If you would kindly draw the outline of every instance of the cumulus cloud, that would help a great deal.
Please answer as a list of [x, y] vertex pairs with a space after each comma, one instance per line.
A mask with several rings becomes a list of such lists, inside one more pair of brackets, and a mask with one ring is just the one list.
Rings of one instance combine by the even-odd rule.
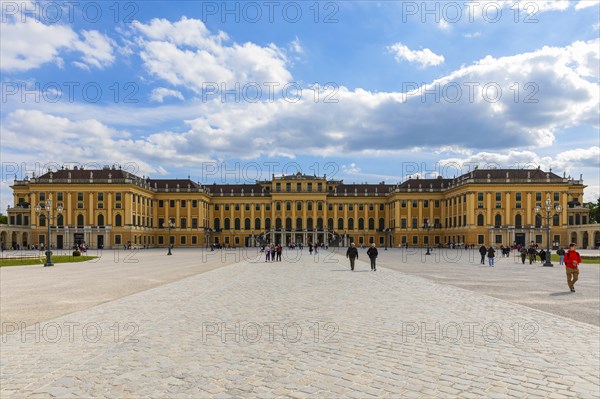
[[176, 98], [180, 100], [184, 100], [182, 93], [176, 90], [169, 89], [161, 87], [160, 88], [156, 88], [152, 90], [150, 97], [151, 100], [154, 101], [162, 103], [166, 97], [172, 97]]
[[[463, 157], [478, 153], [553, 145], [556, 131], [583, 125], [596, 127], [600, 92], [594, 70], [597, 66], [599, 46], [597, 41], [577, 42], [565, 47], [544, 47], [536, 51], [500, 58], [487, 57], [426, 85], [422, 90], [385, 93], [340, 87], [334, 90], [318, 87], [303, 89], [301, 99], [293, 101], [285, 98], [255, 102], [223, 101], [219, 98], [201, 103], [195, 102], [174, 106], [136, 107], [134, 112], [126, 107], [103, 109], [90, 105], [71, 114], [67, 121], [62, 118], [54, 120], [60, 107], [57, 103], [47, 107], [47, 118], [30, 125], [27, 120], [37, 116], [24, 111], [14, 112], [4, 121], [3, 146], [18, 148], [23, 145], [16, 132], [29, 135], [29, 131], [41, 133], [40, 143], [32, 142], [22, 149], [28, 151], [40, 147], [50, 128], [56, 126], [61, 134], [84, 131], [95, 120], [109, 140], [107, 145], [97, 145], [119, 154], [130, 152], [140, 159], [150, 159], [151, 164], [190, 165], [205, 157], [250, 159], [262, 156], [294, 157], [301, 154], [317, 156], [390, 155], [412, 149], [433, 151]], [[123, 125], [129, 117], [133, 124], [152, 121], [149, 126], [175, 121], [180, 125], [176, 130], [155, 131], [137, 140], [121, 138], [109, 126], [116, 116]], [[493, 90], [486, 94], [485, 86], [502, 91], [502, 97], [492, 98]], [[463, 92], [458, 98], [451, 90], [457, 87]], [[531, 159], [531, 154], [525, 153], [522, 160]], [[74, 135], [70, 143], [80, 143]], [[168, 94], [168, 89], [154, 94]], [[81, 115], [88, 115], [84, 125]]]
[[244, 84], [250, 82], [277, 82], [283, 85], [291, 80], [291, 73], [286, 69], [287, 61], [284, 51], [273, 44], [262, 46], [249, 42], [241, 44], [229, 42], [228, 36], [223, 32], [211, 33], [201, 20], [184, 18], [176, 22], [171, 22], [165, 19], [153, 19], [147, 24], [136, 21], [131, 25], [137, 36], [137, 42], [140, 48], [140, 55], [145, 67], [149, 73], [175, 86], [185, 86], [199, 93], [209, 84], [227, 84], [230, 88], [237, 82]]
[[425, 68], [431, 66], [441, 65], [445, 60], [443, 56], [433, 53], [430, 49], [426, 48], [422, 50], [411, 50], [406, 46], [399, 42], [388, 47], [388, 51], [395, 53], [395, 59], [399, 62], [405, 60], [411, 63], [415, 63], [420, 65], [420, 67]]
[[[178, 152], [178, 146], [186, 144], [183, 139], [174, 134], [169, 135], [159, 134], [133, 139], [128, 132], [115, 129], [94, 119], [73, 120], [34, 110], [19, 109], [8, 114], [2, 124], [0, 140], [4, 159], [17, 153], [21, 162], [37, 163], [43, 160], [60, 164], [74, 160], [81, 163], [105, 161], [110, 164], [117, 162], [123, 164], [134, 162], [140, 174], [163, 173], [162, 163], [174, 166], [184, 164], [189, 165], [195, 163], [207, 161], [208, 157], [191, 153], [184, 154]], [[52, 145], [47, 145], [48, 137], [52, 137]], [[26, 141], [21, 138], [27, 137]]]
[[80, 35], [69, 26], [60, 24], [46, 25], [30, 14], [22, 21], [19, 16], [7, 17], [7, 21], [2, 23], [2, 34], [0, 38], [0, 56], [2, 60], [1, 67], [2, 71], [21, 72], [37, 68], [48, 63], [55, 63], [61, 68], [64, 64], [64, 58], [67, 54], [74, 53], [80, 56], [73, 64], [84, 69], [96, 68], [100, 69], [111, 65], [114, 61], [113, 48], [116, 44], [109, 37], [94, 30], [88, 31], [82, 31]]
[[576, 4], [575, 9], [577, 10], [586, 9], [584, 8], [594, 7], [600, 5], [600, 0], [581, 0]]
[[73, 48], [82, 53], [82, 62], [75, 62], [78, 67], [89, 70], [91, 66], [100, 69], [101, 69], [110, 65], [114, 62], [115, 58], [113, 53], [114, 41], [106, 36], [97, 31], [82, 31], [83, 40], [77, 40], [73, 42]]

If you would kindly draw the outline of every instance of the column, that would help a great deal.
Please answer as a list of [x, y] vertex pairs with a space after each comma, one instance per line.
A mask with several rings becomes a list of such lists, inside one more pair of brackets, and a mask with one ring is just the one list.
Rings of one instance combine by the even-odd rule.
[[468, 193], [467, 196], [467, 225], [474, 225], [475, 223], [474, 219], [475, 211], [476, 208], [474, 202], [474, 198], [475, 194], [473, 193]]
[[72, 224], [73, 224], [72, 219], [74, 215], [75, 210], [72, 204], [72, 194], [73, 193], [69, 192], [65, 195], [67, 195], [67, 199], [66, 206], [64, 212], [66, 214], [65, 223], [68, 226]]
[[88, 212], [87, 225], [95, 225], [96, 221], [94, 217], [94, 208], [93, 204], [94, 198], [94, 194], [95, 193], [91, 192], [88, 195], [88, 203], [89, 203], [88, 207], [89, 211]]
[[531, 202], [531, 192], [527, 192], [526, 197], [526, 224], [528, 225], [532, 225], [533, 223], [532, 219], [533, 213], [533, 208]]
[[487, 225], [494, 225], [494, 221], [492, 217], [492, 193], [490, 192], [486, 192], [486, 213]]
[[507, 192], [505, 196], [505, 207], [506, 211], [505, 212], [505, 223], [508, 227], [508, 225], [513, 225], [511, 217], [512, 216], [511, 209], [511, 193]]
[[105, 193], [107, 197], [107, 220], [105, 220], [105, 225], [113, 225], [113, 214], [112, 197], [113, 193], [112, 192], [108, 192], [106, 193]]
[[[394, 224], [396, 227], [400, 227], [400, 210], [402, 207], [402, 200], [398, 200], [394, 201]], [[406, 227], [408, 228], [412, 228], [411, 216], [412, 212], [411, 210], [412, 206], [412, 202], [408, 201], [406, 203], [407, 210], [408, 208], [407, 214]]]

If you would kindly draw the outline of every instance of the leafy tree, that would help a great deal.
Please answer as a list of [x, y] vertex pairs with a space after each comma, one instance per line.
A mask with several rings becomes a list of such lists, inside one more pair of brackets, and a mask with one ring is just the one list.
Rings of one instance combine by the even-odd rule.
[[600, 196], [595, 203], [593, 202], [589, 202], [584, 204], [584, 206], [590, 209], [590, 212], [589, 217], [590, 223], [600, 223]]
[[8, 218], [7, 216], [2, 214], [1, 212], [0, 215], [0, 224], [8, 224]]

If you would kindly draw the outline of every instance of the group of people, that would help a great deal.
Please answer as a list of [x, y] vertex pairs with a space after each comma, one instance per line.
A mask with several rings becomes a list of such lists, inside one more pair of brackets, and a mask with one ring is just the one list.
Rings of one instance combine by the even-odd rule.
[[[566, 252], [561, 246], [556, 252], [559, 257], [559, 264], [566, 266], [567, 282], [568, 286], [571, 292], [575, 292], [574, 284], [578, 281], [579, 273], [578, 265], [582, 262], [580, 254], [576, 250], [576, 245], [572, 242]], [[552, 256], [542, 249], [538, 251], [536, 244], [532, 242], [529, 247], [522, 246], [518, 248], [522, 263], [525, 264], [526, 260], [529, 259], [529, 264], [532, 264], [536, 262], [536, 256], [540, 257], [541, 262], [545, 262], [547, 257]], [[481, 257], [480, 264], [485, 264], [485, 258], [488, 257], [488, 263], [490, 267], [494, 267], [495, 252], [496, 252], [493, 246], [487, 248], [483, 244], [479, 249]], [[507, 251], [510, 253], [510, 246]]]
[[[354, 242], [352, 242], [346, 253], [346, 257], [349, 258], [351, 271], [354, 271], [356, 258], [358, 260], [358, 250], [356, 247]], [[378, 250], [373, 242], [367, 251], [367, 255], [370, 259], [371, 271], [376, 271], [376, 259], [378, 255]]]
[[265, 257], [265, 262], [268, 262], [281, 261], [282, 247], [280, 244], [275, 245], [273, 244], [269, 244], [271, 245], [266, 245], [260, 250], [265, 253], [266, 259]]

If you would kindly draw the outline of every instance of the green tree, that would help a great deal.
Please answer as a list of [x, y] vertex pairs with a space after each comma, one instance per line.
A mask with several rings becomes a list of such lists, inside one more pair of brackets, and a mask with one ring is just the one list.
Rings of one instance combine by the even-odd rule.
[[1, 212], [0, 215], [0, 224], [8, 224], [8, 218], [7, 216], [2, 214]]
[[590, 209], [589, 220], [590, 218], [590, 223], [600, 223], [600, 196], [595, 203], [593, 202], [588, 202], [584, 204], [584, 206]]

